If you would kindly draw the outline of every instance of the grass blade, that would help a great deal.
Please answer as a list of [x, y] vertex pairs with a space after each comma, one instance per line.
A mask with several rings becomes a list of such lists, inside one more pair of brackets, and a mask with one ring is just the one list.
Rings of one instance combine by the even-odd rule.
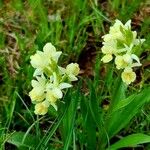
[[38, 143], [38, 141], [36, 137], [30, 134], [29, 133], [27, 137], [26, 135], [26, 138], [22, 144], [22, 139], [24, 138], [25, 134], [24, 132], [16, 132], [14, 133], [8, 138], [7, 142], [16, 146], [19, 148], [21, 147], [28, 148], [35, 148], [37, 143]]
[[66, 113], [70, 103], [70, 101], [69, 101], [65, 103], [65, 108], [63, 112], [61, 113], [60, 114], [56, 119], [57, 120], [59, 120], [55, 123], [57, 124], [52, 124], [52, 126], [48, 129], [47, 133], [43, 138], [36, 148], [36, 150], [41, 149], [39, 148], [44, 149], [47, 147], [48, 143], [55, 132], [61, 123]]
[[78, 101], [80, 96], [78, 95], [79, 91], [79, 90], [72, 96], [71, 103], [68, 110], [66, 111], [69, 112], [65, 114], [67, 114], [71, 117], [66, 117], [70, 119], [66, 122], [70, 124], [65, 126], [67, 127], [68, 126], [69, 126], [68, 130], [68, 134], [67, 134], [65, 143], [64, 144], [64, 150], [68, 150], [70, 143], [73, 132], [74, 125], [75, 123], [75, 119]]

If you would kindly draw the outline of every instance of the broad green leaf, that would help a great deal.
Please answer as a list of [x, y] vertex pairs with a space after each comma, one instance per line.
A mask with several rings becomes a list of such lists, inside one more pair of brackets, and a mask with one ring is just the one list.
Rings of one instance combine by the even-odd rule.
[[149, 143], [150, 141], [150, 136], [148, 135], [143, 134], [139, 133], [135, 133], [137, 134], [127, 135], [129, 136], [124, 137], [114, 144], [112, 145], [108, 148], [106, 149], [109, 150], [118, 150], [120, 148], [131, 147], [135, 147], [140, 144]]
[[22, 140], [25, 134], [24, 132], [17, 132], [13, 133], [8, 139], [7, 142], [16, 146], [19, 148], [20, 147], [31, 148], [35, 148], [37, 143], [38, 143], [38, 141], [36, 137], [30, 134], [28, 134], [28, 135], [22, 144]]
[[112, 90], [112, 101], [111, 99], [110, 109], [108, 110], [112, 111], [113, 109], [120, 101], [121, 100], [126, 98], [125, 93], [127, 87], [125, 85], [122, 81], [122, 80], [119, 76], [114, 83], [114, 86]]
[[113, 109], [112, 113], [115, 111], [119, 110], [120, 109], [121, 109], [126, 106], [133, 101], [136, 95], [135, 94], [125, 99], [119, 101], [118, 103]]
[[107, 131], [108, 134], [110, 138], [111, 138], [127, 125], [134, 116], [139, 112], [141, 107], [145, 104], [150, 101], [150, 88], [147, 88], [143, 90], [138, 94], [137, 93], [134, 97], [133, 95], [127, 98], [127, 99], [131, 99], [133, 100], [121, 109], [118, 110], [114, 112], [112, 110], [112, 114], [110, 113], [106, 120], [105, 124]]

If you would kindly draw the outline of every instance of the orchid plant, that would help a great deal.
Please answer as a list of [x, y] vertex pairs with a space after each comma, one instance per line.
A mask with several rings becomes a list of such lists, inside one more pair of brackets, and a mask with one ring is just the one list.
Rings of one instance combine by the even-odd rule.
[[128, 85], [134, 81], [135, 81], [136, 77], [136, 75], [134, 71], [133, 70], [134, 67], [138, 67], [142, 65], [141, 64], [139, 58], [136, 54], [137, 53], [136, 51], [141, 44], [146, 40], [144, 39], [138, 39], [137, 36], [137, 32], [131, 30], [131, 20], [127, 21], [128, 22], [124, 25], [121, 21], [117, 20], [116, 20], [113, 26], [110, 27], [110, 32], [102, 37], [104, 41], [103, 43], [102, 52], [104, 55], [101, 60], [105, 63], [106, 63], [110, 62], [113, 58], [114, 57], [117, 70], [118, 69], [123, 69], [123, 71], [121, 75], [121, 77], [124, 83], [125, 83]]
[[34, 78], [31, 82], [31, 84], [33, 88], [29, 93], [29, 95], [32, 101], [35, 105], [35, 109], [34, 113], [38, 115], [45, 115], [48, 111], [49, 106], [52, 105], [57, 111], [57, 101], [63, 97], [63, 89], [69, 88], [73, 86], [72, 85], [71, 82], [74, 81], [78, 80], [76, 76], [79, 74], [79, 65], [76, 63], [72, 63], [70, 64], [65, 68], [59, 66], [58, 63], [59, 58], [62, 53], [61, 51], [56, 51], [56, 49], [51, 43], [47, 43], [43, 48], [43, 53], [42, 51], [38, 51], [32, 56], [31, 57], [31, 64], [35, 69], [33, 76]]

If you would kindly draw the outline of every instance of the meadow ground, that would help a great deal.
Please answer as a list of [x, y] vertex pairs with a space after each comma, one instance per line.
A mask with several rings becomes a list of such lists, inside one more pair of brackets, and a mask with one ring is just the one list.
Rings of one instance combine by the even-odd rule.
[[[93, 0], [35, 0], [0, 0], [0, 95], [0, 148], [3, 150], [13, 150], [17, 149], [22, 150], [62, 150], [60, 149], [69, 150], [71, 149], [76, 150], [116, 150], [120, 148], [125, 149], [134, 149], [149, 150], [150, 148], [150, 59], [150, 0]], [[58, 104], [58, 111], [51, 107], [46, 115], [42, 116], [38, 116], [34, 114], [34, 107], [29, 96], [31, 89], [31, 82], [34, 70], [30, 63], [30, 56], [34, 54], [37, 50], [41, 50], [47, 42], [51, 42], [57, 49], [63, 52], [58, 63], [65, 67], [68, 63], [75, 62], [79, 64], [80, 68], [80, 72], [77, 81], [73, 83], [73, 87], [65, 91], [63, 99]], [[109, 32], [109, 28], [117, 18], [124, 23], [131, 19], [132, 30], [137, 31], [138, 37], [146, 39], [138, 53], [142, 66], [135, 68], [137, 77], [135, 81], [127, 87], [122, 81], [120, 77], [120, 73], [114, 66], [113, 62], [105, 64], [100, 60], [103, 56], [102, 51], [102, 36]]]

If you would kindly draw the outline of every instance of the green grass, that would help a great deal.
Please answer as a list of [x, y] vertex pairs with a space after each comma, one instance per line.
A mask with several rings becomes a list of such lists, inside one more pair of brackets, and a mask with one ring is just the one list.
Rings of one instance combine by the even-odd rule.
[[[55, 1], [48, 0], [44, 1], [40, 0], [29, 0], [25, 1], [19, 0], [6, 1], [0, 0], [0, 70], [0, 149], [13, 149], [62, 150], [72, 150], [117, 149], [120, 147], [135, 146], [139, 144], [146, 149], [149, 149], [150, 145], [145, 143], [150, 142], [149, 131], [150, 121], [149, 117], [150, 113], [149, 109], [150, 95], [149, 79], [150, 79], [149, 73], [150, 27], [150, 21], [148, 11], [150, 4], [145, 0], [131, 0], [130, 5], [128, 1], [110, 0], [104, 2], [100, 2], [96, 0], [76, 0], [72, 1], [68, 0], [53, 0]], [[78, 62], [83, 72], [79, 77], [79, 82], [74, 83], [74, 88], [68, 90], [63, 99], [65, 103], [59, 103], [58, 113], [51, 107], [47, 115], [37, 117], [34, 113], [34, 109], [28, 94], [31, 89], [31, 84], [33, 69], [30, 64], [30, 56], [38, 50], [42, 50], [42, 48], [48, 41], [55, 45], [57, 49], [63, 51], [60, 62], [61, 66], [65, 66], [70, 62]], [[132, 28], [138, 31], [138, 35], [147, 40], [143, 45], [140, 59], [143, 65], [139, 71], [139, 81], [126, 88], [120, 80], [119, 73], [114, 69], [112, 64], [102, 64], [100, 60], [102, 56], [101, 51], [102, 41], [101, 36], [108, 32], [110, 26], [116, 18], [120, 19], [124, 24], [127, 20], [132, 19]], [[132, 144], [130, 138], [135, 139]], [[134, 133], [133, 137], [129, 135]], [[81, 60], [83, 58], [86, 60]]]

